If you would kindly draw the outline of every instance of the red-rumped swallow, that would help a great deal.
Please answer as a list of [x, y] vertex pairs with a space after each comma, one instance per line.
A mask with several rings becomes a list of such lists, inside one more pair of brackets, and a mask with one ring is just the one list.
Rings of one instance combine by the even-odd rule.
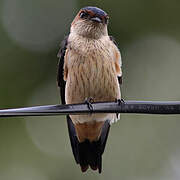
[[[58, 68], [58, 85], [60, 88], [61, 99], [63, 104], [68, 104], [83, 103], [87, 99], [92, 98], [94, 102], [107, 101], [113, 101], [116, 99], [121, 99], [120, 87], [122, 75], [121, 65], [122, 65], [120, 52], [112, 38], [108, 33], [107, 27], [109, 18], [106, 12], [96, 7], [83, 7], [78, 13], [71, 24], [70, 33], [65, 39], [57, 56], [60, 58]], [[98, 169], [100, 174], [102, 169], [102, 155], [104, 151], [111, 123], [117, 120], [116, 114], [107, 114], [71, 115], [67, 117], [68, 130], [73, 153], [76, 161], [81, 167], [82, 172], [85, 172], [89, 166], [94, 170]]]

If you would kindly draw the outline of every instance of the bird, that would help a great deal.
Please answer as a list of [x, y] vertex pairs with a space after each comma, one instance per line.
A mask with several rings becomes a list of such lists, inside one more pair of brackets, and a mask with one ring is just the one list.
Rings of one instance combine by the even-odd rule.
[[[113, 37], [108, 35], [108, 25], [109, 17], [107, 13], [98, 7], [88, 6], [87, 7], [81, 8], [71, 23], [70, 32], [64, 39], [61, 44], [61, 47], [58, 53], [59, 61], [57, 75], [57, 82], [60, 89], [61, 100], [62, 104], [73, 104], [87, 102], [88, 106], [93, 102], [97, 102], [121, 100], [120, 86], [122, 83], [122, 63], [120, 51]], [[106, 113], [100, 114], [92, 114], [74, 115], [67, 115], [67, 123], [70, 141], [73, 153], [76, 163], [80, 165], [82, 172], [86, 172], [89, 167], [93, 170], [97, 170], [100, 174], [102, 171], [102, 157], [106, 144], [111, 124], [120, 118], [115, 114]]]

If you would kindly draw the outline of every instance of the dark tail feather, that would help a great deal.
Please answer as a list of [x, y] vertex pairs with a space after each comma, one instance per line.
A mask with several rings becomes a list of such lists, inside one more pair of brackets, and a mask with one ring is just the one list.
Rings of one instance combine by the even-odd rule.
[[75, 129], [71, 119], [68, 115], [67, 117], [67, 121], [69, 136], [72, 149], [72, 150], [76, 163], [79, 164], [79, 156], [78, 143], [79, 143], [77, 138]]
[[84, 173], [88, 168], [89, 165], [92, 168], [90, 169], [97, 170], [98, 168], [100, 174], [102, 170], [102, 148], [101, 141], [99, 140], [95, 142], [91, 142], [88, 140], [85, 141], [79, 144], [79, 157], [81, 169]]
[[109, 121], [106, 121], [103, 126], [102, 130], [101, 135], [98, 141], [91, 142], [88, 140], [83, 141], [85, 142], [79, 143], [78, 141], [73, 123], [69, 116], [68, 115], [67, 120], [69, 133], [72, 149], [74, 157], [77, 163], [80, 164], [82, 172], [85, 172], [88, 168], [90, 165], [91, 169], [95, 170], [99, 169], [98, 170], [100, 174], [102, 170], [102, 155], [104, 151], [110, 127]]

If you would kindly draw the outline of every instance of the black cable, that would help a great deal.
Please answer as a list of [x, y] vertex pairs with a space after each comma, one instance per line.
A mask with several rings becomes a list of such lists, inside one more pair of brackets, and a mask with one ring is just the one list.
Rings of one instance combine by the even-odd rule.
[[24, 108], [8, 109], [0, 110], [0, 117], [31, 116], [51, 116], [60, 115], [75, 114], [96, 113], [125, 113], [156, 114], [180, 114], [180, 101], [125, 101], [118, 105], [118, 102], [102, 102], [92, 103], [92, 111], [88, 108], [87, 104], [83, 103], [84, 104], [77, 104], [61, 105], [57, 105], [37, 106]]

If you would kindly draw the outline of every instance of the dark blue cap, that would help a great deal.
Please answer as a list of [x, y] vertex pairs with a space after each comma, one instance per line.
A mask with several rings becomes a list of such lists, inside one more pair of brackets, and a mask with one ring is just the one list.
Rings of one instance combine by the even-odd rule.
[[88, 10], [94, 12], [94, 14], [101, 16], [107, 16], [107, 13], [101, 9], [96, 7], [88, 6], [81, 9], [84, 10]]

